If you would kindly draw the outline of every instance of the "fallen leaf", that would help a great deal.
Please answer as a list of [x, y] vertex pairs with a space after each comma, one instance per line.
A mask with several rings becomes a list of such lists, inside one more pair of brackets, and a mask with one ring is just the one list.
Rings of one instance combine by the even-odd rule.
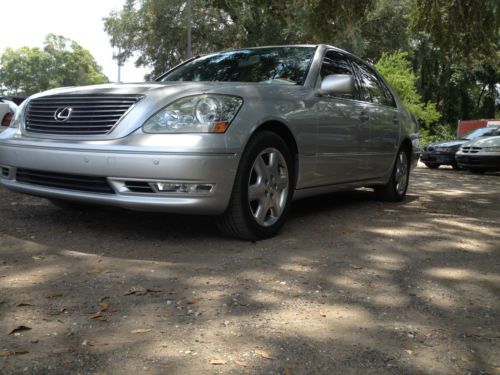
[[52, 299], [62, 297], [62, 294], [50, 294], [45, 297], [48, 299]]
[[275, 359], [271, 357], [267, 352], [260, 350], [255, 350], [255, 354], [256, 354], [262, 357], [262, 358], [269, 359]]
[[104, 302], [104, 301], [109, 299], [111, 297], [108, 296], [104, 296], [100, 298], [100, 303]]
[[101, 258], [100, 259], [99, 258], [97, 262], [100, 263], [104, 260]]
[[36, 256], [32, 256], [32, 259], [35, 260], [42, 260], [43, 258], [44, 257]]
[[352, 265], [350, 265], [352, 269], [354, 269], [358, 270], [363, 269], [363, 267], [351, 264]]
[[15, 333], [29, 330], [33, 329], [31, 327], [20, 325], [22, 326], [19, 326], [13, 329], [9, 334], [10, 335], [14, 334]]
[[97, 267], [93, 267], [90, 271], [90, 273], [102, 273], [103, 271], [103, 270]]
[[284, 368], [284, 374], [287, 375], [292, 375], [291, 371], [287, 368]]
[[20, 303], [16, 306], [19, 307], [33, 306], [32, 304], [28, 303]]
[[90, 318], [90, 319], [102, 321], [107, 321], [110, 319], [106, 316], [102, 315], [99, 313], [97, 314], [96, 314]]
[[239, 366], [246, 367], [248, 366], [248, 363], [243, 361], [238, 360], [234, 360], [234, 363]]
[[26, 350], [17, 350], [15, 351], [0, 351], [0, 357], [7, 357], [13, 355], [17, 355], [26, 354], [30, 352]]
[[65, 308], [59, 308], [61, 309], [54, 310], [50, 310], [46, 313], [49, 315], [59, 315], [67, 311]]
[[107, 303], [103, 302], [101, 302], [99, 308], [98, 307], [98, 312], [104, 312], [108, 310], [109, 309], [109, 305]]
[[132, 295], [144, 295], [148, 293], [157, 293], [162, 291], [163, 290], [152, 288], [132, 287], [124, 294], [125, 296]]
[[150, 329], [135, 329], [129, 332], [133, 334], [146, 333], [151, 331], [151, 329]]
[[168, 368], [166, 369], [171, 368], [173, 367], [173, 364], [169, 362], [168, 362], [164, 364], [163, 363], [163, 368]]
[[186, 302], [188, 305], [192, 305], [197, 303], [197, 300], [195, 299], [191, 299]]
[[227, 361], [226, 360], [218, 359], [211, 359], [209, 363], [213, 365], [223, 365], [227, 363]]
[[405, 351], [408, 355], [412, 355], [413, 353], [413, 351], [411, 350], [405, 350]]

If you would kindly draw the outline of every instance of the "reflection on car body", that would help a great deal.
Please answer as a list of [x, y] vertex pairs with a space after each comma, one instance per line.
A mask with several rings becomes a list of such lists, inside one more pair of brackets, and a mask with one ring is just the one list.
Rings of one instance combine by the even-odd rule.
[[21, 106], [10, 128], [0, 136], [1, 183], [12, 190], [45, 197], [57, 202], [78, 202], [113, 205], [131, 209], [180, 213], [217, 215], [219, 227], [228, 234], [249, 240], [274, 236], [282, 226], [288, 214], [292, 200], [346, 188], [373, 187], [380, 198], [399, 202], [406, 194], [410, 168], [415, 165], [419, 154], [417, 123], [384, 80], [371, 65], [346, 52], [326, 44], [253, 48], [212, 54], [187, 61], [152, 82], [137, 84], [113, 84], [52, 90], [32, 96]]

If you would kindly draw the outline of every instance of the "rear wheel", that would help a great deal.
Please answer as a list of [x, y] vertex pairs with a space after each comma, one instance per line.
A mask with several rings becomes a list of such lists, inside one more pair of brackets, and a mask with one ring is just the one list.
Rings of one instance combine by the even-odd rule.
[[408, 154], [407, 150], [405, 148], [401, 148], [398, 153], [389, 182], [386, 185], [375, 187], [375, 195], [381, 200], [395, 202], [399, 202], [404, 199], [408, 186], [410, 166]]
[[432, 163], [428, 162], [430, 163], [424, 163], [427, 167], [431, 169], [435, 169], [439, 168], [440, 164], [436, 163]]
[[235, 180], [232, 194], [228, 209], [218, 220], [219, 228], [226, 234], [231, 236], [249, 240], [254, 240], [272, 237], [282, 228], [288, 214], [294, 187], [293, 170], [293, 160], [289, 149], [283, 139], [276, 134], [268, 131], [263, 131], [255, 135], [250, 141], [242, 156]]

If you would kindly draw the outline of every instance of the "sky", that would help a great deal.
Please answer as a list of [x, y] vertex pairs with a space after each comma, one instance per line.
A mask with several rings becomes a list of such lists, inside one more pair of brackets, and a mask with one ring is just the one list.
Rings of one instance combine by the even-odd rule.
[[[108, 16], [112, 9], [120, 10], [126, 0], [0, 0], [0, 11], [2, 15], [0, 23], [0, 54], [8, 47], [16, 49], [23, 46], [36, 47], [42, 47], [44, 39], [47, 34], [52, 33], [74, 40], [83, 47], [89, 50], [108, 78], [113, 82], [117, 81], [118, 70], [116, 61], [112, 57], [114, 51], [109, 42], [109, 38], [104, 29], [103, 18]], [[122, 68], [121, 74], [122, 82], [140, 82], [149, 70], [135, 67], [131, 59]]]

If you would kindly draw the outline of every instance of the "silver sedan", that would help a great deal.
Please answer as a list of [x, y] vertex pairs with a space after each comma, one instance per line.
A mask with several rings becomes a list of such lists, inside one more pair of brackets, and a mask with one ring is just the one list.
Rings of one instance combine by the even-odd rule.
[[229, 235], [252, 240], [274, 236], [288, 217], [292, 200], [342, 189], [371, 186], [381, 199], [400, 202], [406, 194], [410, 170], [418, 158], [418, 125], [380, 74], [370, 65], [349, 53], [327, 45], [301, 45], [255, 48], [223, 52], [194, 58], [172, 69], [153, 82], [133, 84], [113, 84], [55, 89], [32, 96], [21, 105], [10, 128], [0, 135], [0, 182], [14, 191], [45, 197], [58, 204], [84, 203], [114, 205], [131, 209], [179, 213], [216, 215], [221, 229]]

